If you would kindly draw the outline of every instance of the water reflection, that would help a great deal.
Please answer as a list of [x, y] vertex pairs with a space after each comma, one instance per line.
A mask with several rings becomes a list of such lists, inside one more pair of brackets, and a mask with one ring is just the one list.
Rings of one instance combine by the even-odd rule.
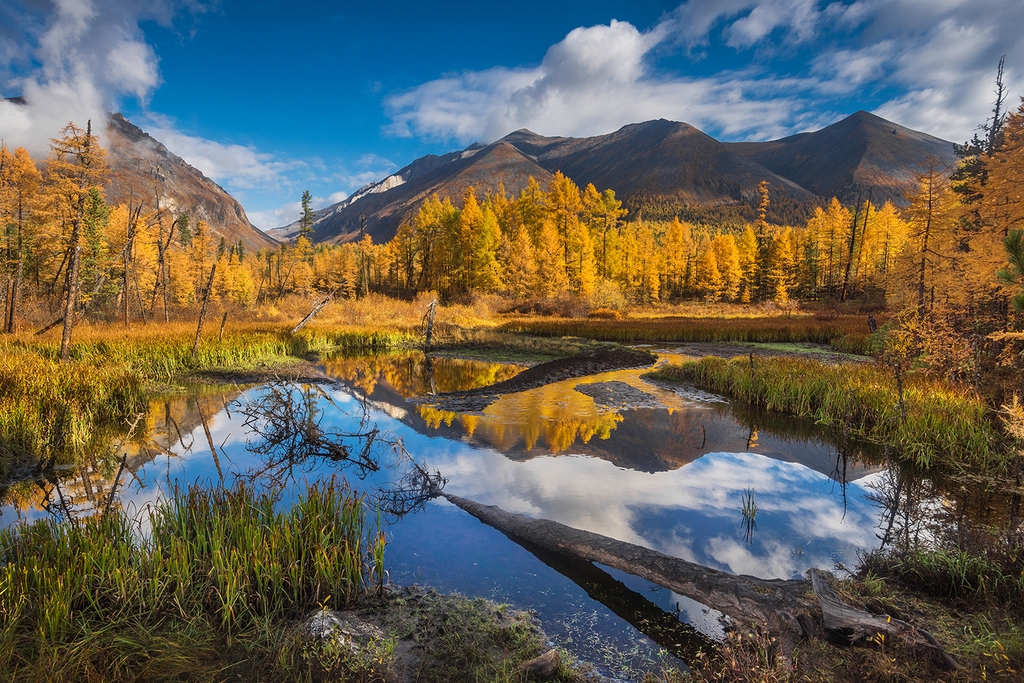
[[[871, 449], [807, 423], [741, 409], [706, 394], [646, 382], [635, 369], [564, 381], [499, 398], [479, 413], [446, 413], [405, 399], [430, 393], [461, 391], [507, 379], [523, 369], [517, 366], [407, 354], [331, 359], [323, 367], [338, 384], [197, 390], [193, 395], [155, 400], [131, 440], [73, 470], [54, 471], [8, 486], [0, 513], [0, 524], [52, 514], [72, 515], [111, 504], [141, 510], [178, 485], [199, 481], [229, 483], [239, 475], [280, 487], [285, 505], [310, 481], [332, 476], [340, 467], [366, 478], [354, 485], [368, 495], [385, 488], [395, 492], [393, 512], [408, 513], [390, 527], [389, 568], [395, 581], [417, 581], [537, 609], [551, 635], [569, 634], [568, 622], [594, 610], [601, 635], [616, 644], [660, 643], [684, 658], [706, 640], [679, 619], [700, 623], [700, 609], [665, 591], [653, 593], [587, 563], [575, 563], [518, 546], [442, 501], [427, 502], [416, 495], [423, 481], [395, 486], [408, 471], [403, 448], [456, 495], [630, 542], [715, 568], [767, 578], [797, 578], [809, 567], [853, 566], [859, 552], [909, 537], [927, 515], [921, 506], [937, 500], [967, 509], [904, 470], [888, 469]], [[579, 657], [599, 660], [604, 656], [590, 637], [572, 645]]]

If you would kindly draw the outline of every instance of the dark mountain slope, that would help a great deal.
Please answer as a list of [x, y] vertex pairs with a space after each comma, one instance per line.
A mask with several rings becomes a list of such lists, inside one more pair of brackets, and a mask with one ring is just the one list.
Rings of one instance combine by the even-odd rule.
[[914, 174], [929, 155], [939, 158], [945, 166], [955, 162], [952, 143], [899, 125], [864, 111], [860, 111], [821, 130], [763, 143], [725, 143], [739, 154], [793, 181], [823, 197], [837, 196], [844, 201], [855, 201], [857, 192], [872, 190], [874, 203], [879, 204], [889, 199], [904, 204], [903, 195], [914, 187]]
[[613, 188], [620, 197], [629, 202], [638, 197], [668, 197], [701, 206], [756, 200], [758, 182], [765, 179], [771, 183], [773, 192], [802, 201], [812, 199], [811, 194], [796, 184], [770, 172], [690, 125], [662, 119], [626, 126], [612, 134], [581, 139], [555, 138], [537, 153], [537, 163], [551, 171], [560, 170], [582, 186], [592, 182], [598, 189]]

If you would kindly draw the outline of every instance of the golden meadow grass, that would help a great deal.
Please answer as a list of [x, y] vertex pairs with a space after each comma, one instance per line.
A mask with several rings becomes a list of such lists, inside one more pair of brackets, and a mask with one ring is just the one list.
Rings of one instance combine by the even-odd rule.
[[12, 680], [128, 680], [175, 679], [177, 675], [203, 676], [194, 668], [208, 662], [211, 676], [224, 666], [224, 653], [232, 648], [267, 647], [303, 615], [319, 606], [341, 610], [381, 586], [384, 537], [368, 517], [361, 499], [333, 479], [313, 486], [291, 507], [279, 510], [275, 497], [238, 485], [231, 489], [177, 491], [139, 521], [119, 509], [71, 523], [50, 518], [0, 534], [0, 670]]
[[898, 456], [924, 467], [942, 465], [961, 470], [968, 469], [997, 472], [1006, 466], [1006, 450], [999, 447], [1001, 438], [985, 405], [969, 391], [913, 374], [904, 383], [905, 422], [902, 416], [895, 378], [884, 366], [865, 364], [830, 364], [802, 358], [757, 357], [753, 367], [747, 357], [728, 360], [708, 356], [698, 361], [663, 367], [656, 375], [662, 378], [689, 382], [770, 410], [812, 419], [819, 423], [848, 428], [852, 434], [895, 447]]
[[[845, 337], [866, 339], [867, 325], [863, 316], [842, 316], [826, 321], [809, 316], [707, 318], [703, 317], [663, 316], [659, 317], [629, 317], [622, 319], [558, 319], [531, 317], [513, 318], [501, 324], [498, 329], [506, 332], [552, 336], [573, 336], [615, 342], [809, 342], [827, 344], [833, 340]], [[866, 351], [866, 343], [858, 347]]]

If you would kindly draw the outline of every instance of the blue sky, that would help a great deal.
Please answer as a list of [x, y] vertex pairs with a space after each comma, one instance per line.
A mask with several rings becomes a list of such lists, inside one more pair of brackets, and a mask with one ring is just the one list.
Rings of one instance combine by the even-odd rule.
[[0, 102], [0, 138], [38, 154], [66, 120], [100, 119], [104, 111], [120, 111], [237, 196], [256, 225], [266, 229], [295, 219], [301, 191], [311, 189], [321, 207], [427, 153], [443, 153], [478, 140], [488, 142], [522, 126], [547, 135], [593, 135], [612, 131], [625, 124], [655, 118], [686, 121], [723, 140], [764, 140], [822, 127], [861, 108], [947, 139], [963, 141], [989, 113], [996, 63], [1005, 52], [1012, 105], [1024, 91], [1024, 3], [1014, 0], [859, 0], [827, 3], [810, 0], [713, 0], [556, 3], [527, 0], [515, 3], [341, 3], [259, 0], [0, 0], [0, 94], [27, 96], [28, 108]]

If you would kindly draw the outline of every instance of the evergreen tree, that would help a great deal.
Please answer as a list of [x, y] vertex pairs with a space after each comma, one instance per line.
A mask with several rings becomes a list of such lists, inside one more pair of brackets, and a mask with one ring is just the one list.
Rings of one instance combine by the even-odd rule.
[[315, 211], [311, 208], [312, 197], [310, 192], [307, 188], [303, 193], [301, 197], [301, 212], [299, 222], [299, 237], [305, 237], [312, 243], [315, 218]]

